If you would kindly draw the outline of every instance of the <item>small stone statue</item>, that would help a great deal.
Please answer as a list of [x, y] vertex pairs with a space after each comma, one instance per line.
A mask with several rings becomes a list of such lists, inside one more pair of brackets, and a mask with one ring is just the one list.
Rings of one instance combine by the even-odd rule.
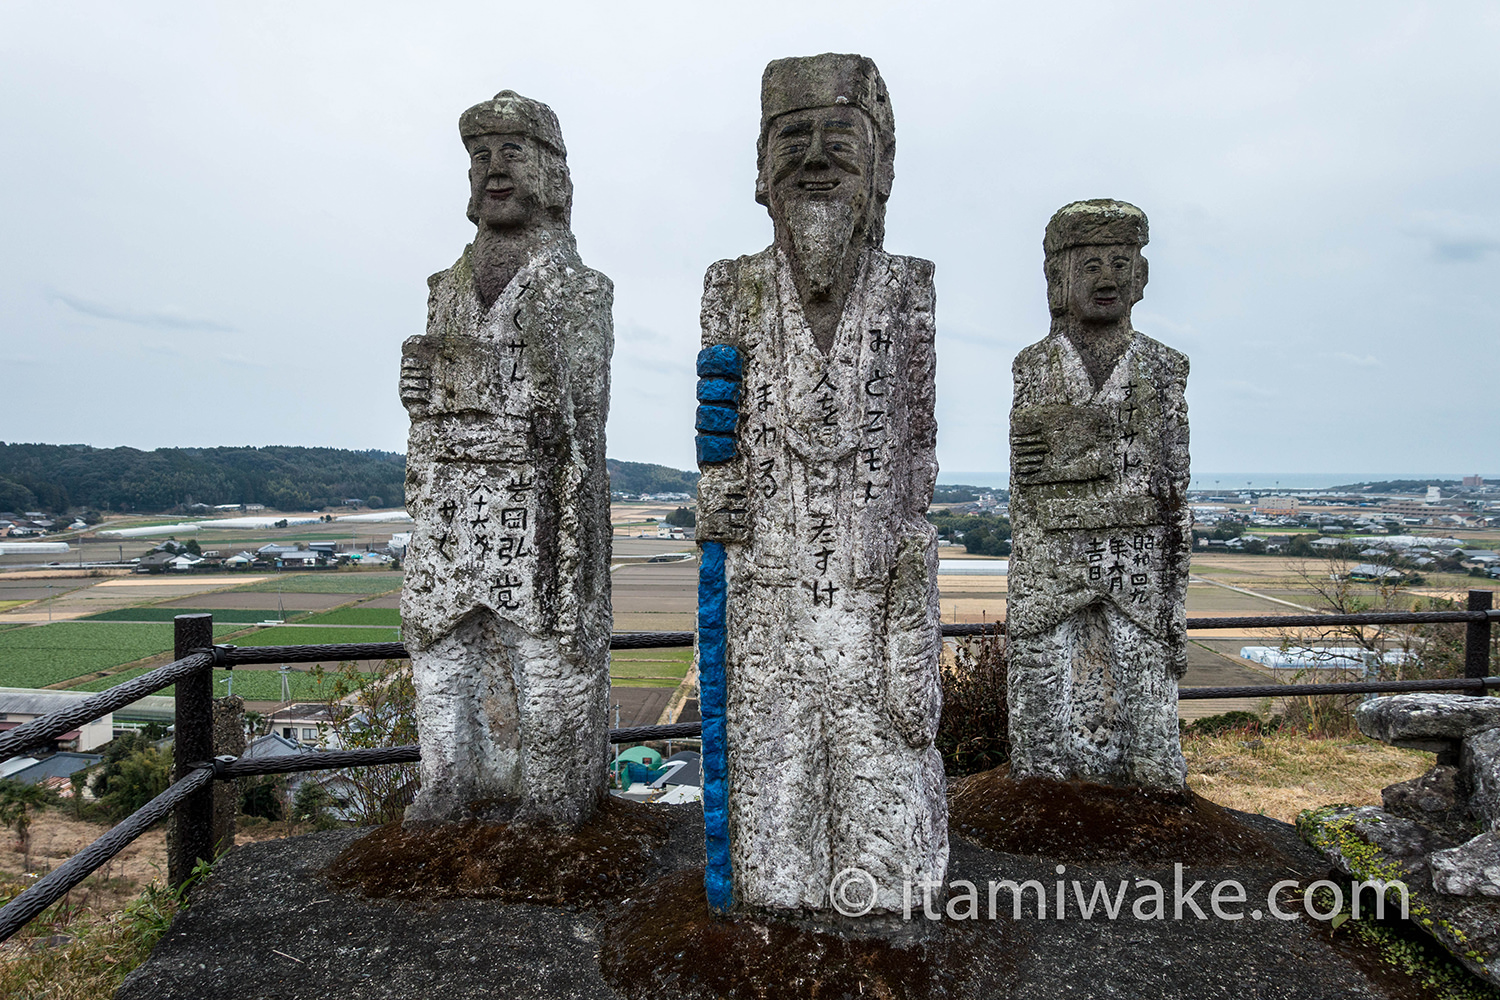
[[1012, 773], [1015, 778], [1038, 776], [1170, 789], [1184, 788], [1186, 768], [1178, 741], [1177, 683], [1186, 669], [1185, 597], [1190, 548], [1188, 424], [1184, 397], [1188, 358], [1131, 328], [1131, 312], [1147, 282], [1147, 217], [1123, 201], [1095, 200], [1069, 204], [1053, 215], [1044, 235], [1045, 266], [1052, 323], [1048, 337], [1022, 351], [1014, 363], [1015, 396], [1011, 417], [1011, 514], [1013, 537], [1007, 616]]
[[421, 752], [421, 790], [405, 822], [541, 820], [573, 826], [589, 818], [605, 794], [610, 610], [608, 497], [605, 440], [612, 333], [612, 283], [581, 263], [570, 228], [571, 185], [559, 123], [550, 107], [507, 90], [463, 113], [459, 129], [470, 158], [470, 217], [477, 235], [452, 268], [431, 277], [427, 332], [404, 343], [400, 395], [411, 416], [406, 500], [415, 520], [402, 603], [406, 643], [412, 654]]
[[699, 537], [704, 556], [700, 580], [699, 657], [704, 721], [709, 903], [720, 912], [735, 906], [815, 913], [901, 910], [905, 881], [942, 880], [948, 855], [944, 774], [934, 740], [940, 708], [936, 538], [925, 516], [935, 480], [933, 264], [882, 250], [884, 210], [893, 180], [894, 122], [886, 87], [871, 59], [828, 54], [773, 61], [764, 72], [756, 195], [774, 222], [774, 244], [760, 253], [714, 264], [706, 275], [699, 363]]

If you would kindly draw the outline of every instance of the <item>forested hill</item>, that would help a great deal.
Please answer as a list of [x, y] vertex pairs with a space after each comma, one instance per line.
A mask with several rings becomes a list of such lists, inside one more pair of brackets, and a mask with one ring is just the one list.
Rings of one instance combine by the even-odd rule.
[[62, 512], [74, 507], [104, 511], [165, 511], [184, 504], [261, 504], [281, 510], [303, 510], [337, 504], [356, 498], [375, 505], [397, 505], [404, 502], [405, 457], [399, 453], [285, 446], [192, 448], [163, 448], [148, 452], [130, 448], [99, 449], [84, 445], [0, 444], [0, 510]]
[[694, 493], [699, 476], [698, 472], [687, 472], [660, 465], [620, 461], [613, 459], [607, 459], [611, 491], [629, 494]]
[[[261, 504], [278, 510], [308, 510], [358, 499], [374, 506], [395, 506], [404, 503], [405, 455], [390, 452], [280, 446], [257, 447], [165, 448], [147, 452], [131, 448], [99, 449], [84, 445], [0, 444], [0, 511], [58, 513], [81, 508], [103, 511], [167, 511], [184, 504]], [[694, 492], [698, 475], [662, 466], [609, 460], [612, 490], [634, 493]]]

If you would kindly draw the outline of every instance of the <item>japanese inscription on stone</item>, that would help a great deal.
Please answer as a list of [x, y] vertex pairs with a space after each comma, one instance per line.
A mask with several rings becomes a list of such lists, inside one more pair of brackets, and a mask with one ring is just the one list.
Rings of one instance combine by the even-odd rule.
[[606, 277], [582, 265], [569, 226], [571, 187], [558, 119], [546, 105], [505, 90], [461, 116], [460, 132], [470, 156], [470, 219], [477, 224], [476, 238], [453, 267], [431, 278], [427, 333], [404, 344], [401, 395], [411, 417], [406, 500], [416, 522], [401, 605], [417, 690], [422, 786], [407, 823], [523, 817], [576, 825], [589, 817], [605, 792], [607, 736], [610, 535], [604, 440], [612, 334], [612, 286]]
[[722, 803], [705, 787], [711, 905], [821, 912], [833, 907], [829, 886], [844, 869], [859, 868], [874, 880], [852, 889], [876, 913], [900, 910], [905, 880], [941, 879], [948, 854], [944, 777], [934, 740], [939, 708], [935, 534], [924, 518], [936, 476], [932, 264], [882, 250], [884, 207], [893, 179], [894, 124], [887, 90], [872, 60], [852, 54], [775, 60], [764, 73], [757, 199], [770, 209], [776, 241], [758, 254], [712, 265], [705, 280], [699, 372], [699, 541], [723, 579], [704, 579], [699, 593], [716, 596], [700, 606], [700, 660], [723, 656], [723, 761], [711, 761], [715, 720], [705, 692], [705, 776], [720, 767], [727, 792]]
[[1147, 218], [1137, 207], [1100, 199], [1068, 205], [1053, 216], [1043, 242], [1053, 328], [1046, 339], [1023, 350], [1014, 363], [1015, 395], [1011, 418], [1011, 514], [1013, 537], [1007, 616], [1012, 774], [1180, 789], [1186, 771], [1177, 736], [1176, 685], [1186, 667], [1185, 599], [1191, 518], [1185, 495], [1189, 479], [1185, 390], [1187, 358], [1131, 328], [1130, 314], [1146, 283]]

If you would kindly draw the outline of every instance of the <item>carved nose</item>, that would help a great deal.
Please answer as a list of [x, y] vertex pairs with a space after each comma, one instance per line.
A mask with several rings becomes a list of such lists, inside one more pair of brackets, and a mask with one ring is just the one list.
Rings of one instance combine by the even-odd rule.
[[825, 167], [829, 166], [823, 137], [821, 131], [815, 130], [811, 139], [804, 163], [808, 167]]

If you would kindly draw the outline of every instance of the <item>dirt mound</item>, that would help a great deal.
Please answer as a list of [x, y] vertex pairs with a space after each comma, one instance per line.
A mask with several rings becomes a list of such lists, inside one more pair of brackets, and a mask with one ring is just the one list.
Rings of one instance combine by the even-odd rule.
[[1006, 853], [1078, 862], [1142, 862], [1171, 861], [1189, 864], [1211, 864], [1280, 857], [1280, 853], [1262, 833], [1245, 824], [1234, 813], [1187, 790], [1177, 792], [1108, 786], [1078, 781], [1061, 782], [1042, 778], [1011, 779], [1006, 766], [954, 781], [950, 793], [950, 822], [952, 830], [984, 847]]
[[826, 1000], [861, 997], [907, 1000], [969, 995], [982, 983], [1005, 981], [1015, 969], [1020, 933], [1012, 927], [942, 924], [907, 935], [905, 941], [847, 937], [779, 920], [714, 916], [706, 906], [702, 868], [674, 873], [644, 889], [608, 918], [602, 929], [599, 963], [604, 979], [620, 996], [636, 1000], [713, 997], [725, 1000]]
[[325, 870], [332, 885], [371, 897], [422, 898], [484, 898], [555, 905], [587, 905], [628, 896], [632, 890], [660, 870], [654, 855], [665, 846], [675, 822], [671, 811], [609, 797], [588, 825], [574, 832], [530, 825], [466, 823], [404, 831], [399, 822], [385, 825], [347, 847]]

